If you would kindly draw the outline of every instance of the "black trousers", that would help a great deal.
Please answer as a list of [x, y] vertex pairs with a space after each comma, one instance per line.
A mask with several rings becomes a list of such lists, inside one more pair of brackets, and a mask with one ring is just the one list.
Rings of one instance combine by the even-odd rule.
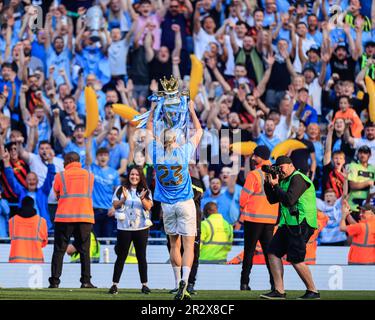
[[81, 266], [81, 283], [89, 283], [91, 278], [90, 267], [90, 234], [92, 230], [92, 224], [88, 223], [77, 223], [55, 223], [54, 240], [54, 248], [51, 266], [51, 276], [48, 281], [52, 284], [60, 284], [60, 277], [62, 273], [63, 261], [64, 256], [71, 237], [73, 234], [77, 250], [80, 254]]
[[267, 253], [268, 247], [273, 237], [274, 225], [271, 224], [257, 223], [246, 221], [244, 223], [244, 256], [242, 265], [241, 280], [241, 284], [249, 284], [249, 277], [253, 264], [253, 258], [255, 251], [257, 241], [259, 240], [262, 248], [270, 278], [271, 289], [274, 287], [274, 282], [270, 268]]
[[57, 209], [57, 204], [48, 204], [48, 208], [50, 219], [52, 223], [54, 229], [54, 222], [55, 216]]
[[145, 229], [143, 230], [133, 231], [117, 230], [117, 242], [115, 248], [115, 250], [117, 257], [114, 268], [113, 282], [119, 283], [120, 279], [128, 253], [132, 240], [133, 242], [135, 251], [138, 262], [138, 267], [141, 283], [147, 283], [148, 279], [147, 274], [147, 269], [146, 250], [148, 238], [149, 229]]

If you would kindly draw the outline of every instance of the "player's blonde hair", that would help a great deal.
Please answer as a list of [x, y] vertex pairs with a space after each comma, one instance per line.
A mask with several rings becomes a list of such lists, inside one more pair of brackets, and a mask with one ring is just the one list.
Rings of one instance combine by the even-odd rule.
[[162, 141], [164, 145], [165, 150], [166, 149], [170, 148], [172, 144], [176, 142], [177, 136], [177, 135], [176, 131], [170, 128], [166, 128], [168, 129], [164, 129], [162, 135]]

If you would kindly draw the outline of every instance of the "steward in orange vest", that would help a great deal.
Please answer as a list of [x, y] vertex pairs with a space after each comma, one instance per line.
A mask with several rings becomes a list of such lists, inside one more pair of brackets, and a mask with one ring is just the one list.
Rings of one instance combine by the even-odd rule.
[[47, 223], [45, 219], [39, 216], [34, 208], [34, 201], [32, 197], [27, 196], [22, 199], [22, 206], [14, 217], [9, 220], [9, 233], [11, 240], [11, 246], [9, 260], [10, 263], [44, 263], [44, 258], [42, 248], [46, 246], [48, 242], [48, 236]]
[[94, 176], [86, 170], [81, 168], [80, 157], [76, 152], [69, 152], [64, 157], [64, 171], [57, 174], [55, 178], [54, 189], [58, 201], [58, 205], [55, 217], [54, 249], [51, 266], [51, 276], [49, 279], [50, 284], [49, 288], [58, 288], [62, 271], [63, 259], [65, 253], [71, 236], [74, 235], [75, 247], [80, 254], [81, 264], [81, 288], [91, 288], [95, 287], [91, 284], [90, 261], [90, 242], [92, 227], [94, 220], [94, 214], [92, 202], [92, 193], [94, 181]]
[[[257, 146], [254, 150], [253, 156], [251, 158], [251, 163], [255, 170], [250, 171], [246, 179], [245, 184], [241, 192], [240, 199], [240, 222], [244, 222], [244, 256], [242, 266], [240, 290], [250, 290], [249, 283], [249, 277], [253, 263], [253, 259], [257, 242], [260, 241], [264, 254], [266, 252], [273, 235], [273, 231], [278, 217], [279, 204], [270, 204], [267, 199], [264, 189], [264, 173], [261, 169], [262, 166], [271, 164], [269, 160], [270, 154], [270, 150], [265, 146]], [[267, 254], [265, 254], [265, 259], [269, 273], [271, 288], [274, 286], [273, 278], [269, 267]]]
[[[340, 230], [348, 233], [348, 235], [352, 237], [352, 243], [350, 247], [348, 259], [348, 264], [371, 265], [375, 265], [375, 207], [369, 204], [359, 207], [360, 211], [360, 221], [358, 224], [350, 215], [350, 208], [348, 203], [344, 200], [342, 211], [342, 219], [340, 223]], [[350, 225], [346, 226], [346, 220]]]

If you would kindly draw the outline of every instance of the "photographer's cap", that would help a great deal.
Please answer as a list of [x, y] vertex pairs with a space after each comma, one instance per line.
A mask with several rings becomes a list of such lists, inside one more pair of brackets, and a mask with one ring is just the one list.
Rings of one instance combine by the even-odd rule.
[[264, 145], [258, 145], [254, 150], [254, 155], [255, 155], [263, 159], [264, 160], [268, 160], [270, 156], [270, 151], [268, 147]]
[[276, 161], [275, 164], [277, 166], [284, 164], [291, 164], [293, 163], [291, 159], [289, 157], [285, 156], [279, 156]]

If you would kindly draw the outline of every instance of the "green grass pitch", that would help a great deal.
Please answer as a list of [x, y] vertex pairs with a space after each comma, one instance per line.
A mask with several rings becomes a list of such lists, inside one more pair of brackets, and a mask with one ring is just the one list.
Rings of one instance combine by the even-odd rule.
[[[169, 294], [168, 290], [158, 290], [154, 289], [151, 294], [147, 295], [141, 294], [139, 290], [119, 288], [119, 295], [113, 296], [107, 293], [109, 289], [35, 289], [35, 290], [23, 288], [17, 289], [0, 289], [0, 300], [173, 300], [173, 295]], [[252, 291], [248, 292], [232, 290], [226, 291], [216, 290], [203, 290], [192, 296], [193, 300], [255, 300], [259, 299], [259, 295], [265, 291]], [[321, 300], [375, 300], [375, 291], [321, 291]], [[302, 295], [304, 291], [287, 291], [287, 299], [293, 300]]]

